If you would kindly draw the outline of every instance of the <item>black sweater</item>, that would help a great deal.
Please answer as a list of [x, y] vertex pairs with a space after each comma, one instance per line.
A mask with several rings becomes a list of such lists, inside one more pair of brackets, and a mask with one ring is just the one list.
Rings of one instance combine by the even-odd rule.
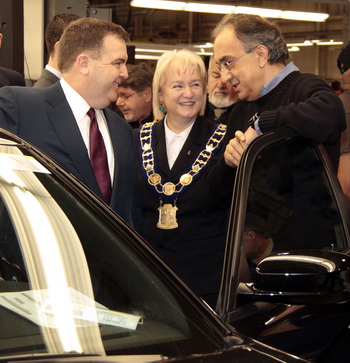
[[237, 101], [230, 115], [226, 137], [227, 141], [234, 137], [235, 131], [240, 130], [244, 132], [248, 126], [248, 122], [255, 113], [259, 113], [259, 128], [263, 133], [280, 127], [290, 127], [297, 133], [306, 138], [313, 139], [315, 142], [324, 144], [326, 149], [335, 168], [337, 169], [339, 157], [339, 138], [340, 132], [346, 128], [345, 112], [341, 101], [339, 98], [321, 77], [310, 74], [303, 74], [296, 70], [290, 74], [278, 84], [275, 88], [265, 95], [254, 101]]

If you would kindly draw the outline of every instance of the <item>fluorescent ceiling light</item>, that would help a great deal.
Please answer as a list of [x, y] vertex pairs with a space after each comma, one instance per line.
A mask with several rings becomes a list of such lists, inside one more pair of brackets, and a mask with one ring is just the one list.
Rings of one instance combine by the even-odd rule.
[[213, 47], [213, 43], [206, 42], [208, 43], [204, 44], [198, 45], [193, 45], [194, 47], [199, 48], [211, 48]]
[[281, 18], [283, 14], [283, 10], [267, 9], [263, 8], [249, 7], [238, 6], [235, 12], [236, 13], [248, 14], [255, 15], [259, 15], [263, 17], [276, 18]]
[[286, 11], [275, 9], [268, 9], [252, 7], [232, 6], [221, 4], [200, 3], [192, 2], [186, 2], [162, 0], [132, 0], [130, 3], [131, 6], [136, 7], [167, 10], [188, 11], [192, 12], [215, 13], [221, 14], [234, 13], [244, 13], [263, 16], [264, 17], [284, 19], [321, 22], [325, 21], [329, 16], [329, 14], [323, 13], [300, 12], [296, 11]]
[[[176, 10], [180, 11], [184, 9], [184, 7], [188, 4], [185, 2], [173, 1], [153, 0], [146, 1], [144, 0], [138, 0], [136, 1], [131, 1], [130, 5], [136, 7], [152, 8], [159, 9], [172, 10]], [[146, 4], [143, 3], [146, 2]], [[141, 6], [144, 5], [146, 6]]]
[[296, 46], [292, 46], [294, 47], [288, 48], [289, 52], [293, 52], [300, 51], [300, 48]]
[[285, 19], [296, 20], [309, 21], [322, 22], [326, 20], [329, 16], [329, 14], [321, 13], [302, 12], [292, 11], [284, 11], [283, 14], [282, 18]]
[[144, 53], [142, 52], [151, 53], [162, 53], [160, 54], [167, 52], [172, 51], [168, 49], [160, 49], [156, 48], [158, 49], [152, 48], [135, 48], [136, 53], [137, 52], [139, 52]]
[[136, 54], [135, 57], [135, 59], [142, 60], [157, 60], [159, 59], [161, 55], [150, 55], [140, 54]]
[[327, 41], [311, 40], [313, 41], [308, 40], [301, 43], [287, 43], [287, 47], [300, 47], [318, 45], [343, 45], [343, 41], [337, 41], [331, 40]]
[[321, 41], [316, 44], [321, 46], [325, 45], [342, 45], [344, 44], [343, 41], [336, 41], [330, 40], [332, 41]]
[[[212, 49], [213, 45], [212, 43], [200, 44], [201, 45], [187, 44], [168, 45], [164, 44], [142, 43], [134, 43], [132, 42], [128, 44], [135, 46], [135, 59], [144, 60], [155, 60], [159, 59], [162, 54], [177, 49], [187, 48], [202, 56], [209, 56], [213, 55]], [[308, 40], [303, 42], [295, 43], [287, 43], [288, 50], [291, 52], [300, 51], [299, 47], [312, 46], [322, 46], [343, 45], [343, 41], [336, 41], [332, 39], [327, 41], [322, 41]]]
[[287, 46], [290, 47], [297, 46], [295, 47], [306, 46], [310, 46], [315, 45], [310, 41], [305, 41], [303, 42], [291, 43], [287, 43]]
[[182, 11], [195, 12], [214, 13], [223, 14], [234, 12], [236, 10], [236, 6], [224, 5], [217, 4], [201, 3], [187, 3], [185, 7], [181, 10], [184, 10]]

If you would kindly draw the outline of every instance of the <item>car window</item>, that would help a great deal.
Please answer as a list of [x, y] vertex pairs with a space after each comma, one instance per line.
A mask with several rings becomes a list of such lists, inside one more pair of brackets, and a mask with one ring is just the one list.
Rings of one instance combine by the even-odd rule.
[[295, 249], [310, 249], [342, 251], [347, 248], [346, 236], [336, 201], [324, 165], [311, 141], [299, 138], [292, 138], [287, 140], [280, 141], [266, 147], [255, 158], [250, 179], [242, 237], [243, 245], [251, 271], [254, 275], [255, 266], [265, 257], [276, 252], [289, 251]]
[[2, 325], [0, 336], [0, 355], [77, 352], [104, 354], [158, 354], [171, 357], [193, 353], [213, 351], [223, 347], [222, 332], [216, 331], [196, 309], [192, 301], [179, 290], [169, 276], [169, 270], [157, 260], [150, 257], [150, 251], [139, 246], [140, 241], [122, 224], [118, 225], [118, 220], [101, 213], [102, 207], [96, 210], [83, 194], [79, 196], [71, 191], [67, 180], [57, 177], [22, 150], [13, 146], [0, 145], [0, 315]]

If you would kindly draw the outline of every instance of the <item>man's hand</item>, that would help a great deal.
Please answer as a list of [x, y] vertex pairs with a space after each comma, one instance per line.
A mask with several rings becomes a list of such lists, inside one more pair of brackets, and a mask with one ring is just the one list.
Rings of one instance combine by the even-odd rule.
[[244, 151], [247, 147], [258, 135], [256, 131], [251, 127], [249, 127], [244, 134], [242, 131], [236, 131], [235, 138], [231, 139], [226, 147], [224, 155], [225, 160], [226, 164], [232, 167], [238, 166], [242, 155]]

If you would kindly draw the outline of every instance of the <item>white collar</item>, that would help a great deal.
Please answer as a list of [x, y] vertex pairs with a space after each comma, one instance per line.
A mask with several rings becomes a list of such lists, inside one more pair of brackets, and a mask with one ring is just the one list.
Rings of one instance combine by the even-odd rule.
[[87, 113], [90, 108], [90, 107], [83, 97], [77, 92], [62, 78], [60, 81], [62, 88], [67, 100], [76, 120], [78, 121], [83, 119], [83, 118]]
[[54, 74], [54, 75], [60, 79], [62, 78], [62, 75], [60, 71], [53, 67], [48, 64], [45, 66], [45, 70], [46, 69], [50, 72]]
[[170, 129], [167, 124], [167, 116], [165, 116], [164, 123], [165, 130], [165, 134], [166, 144], [168, 145], [173, 138], [177, 136], [178, 137], [180, 136], [184, 141], [186, 140], [194, 124], [194, 122], [189, 125], [186, 129], [181, 132], [177, 134]]

